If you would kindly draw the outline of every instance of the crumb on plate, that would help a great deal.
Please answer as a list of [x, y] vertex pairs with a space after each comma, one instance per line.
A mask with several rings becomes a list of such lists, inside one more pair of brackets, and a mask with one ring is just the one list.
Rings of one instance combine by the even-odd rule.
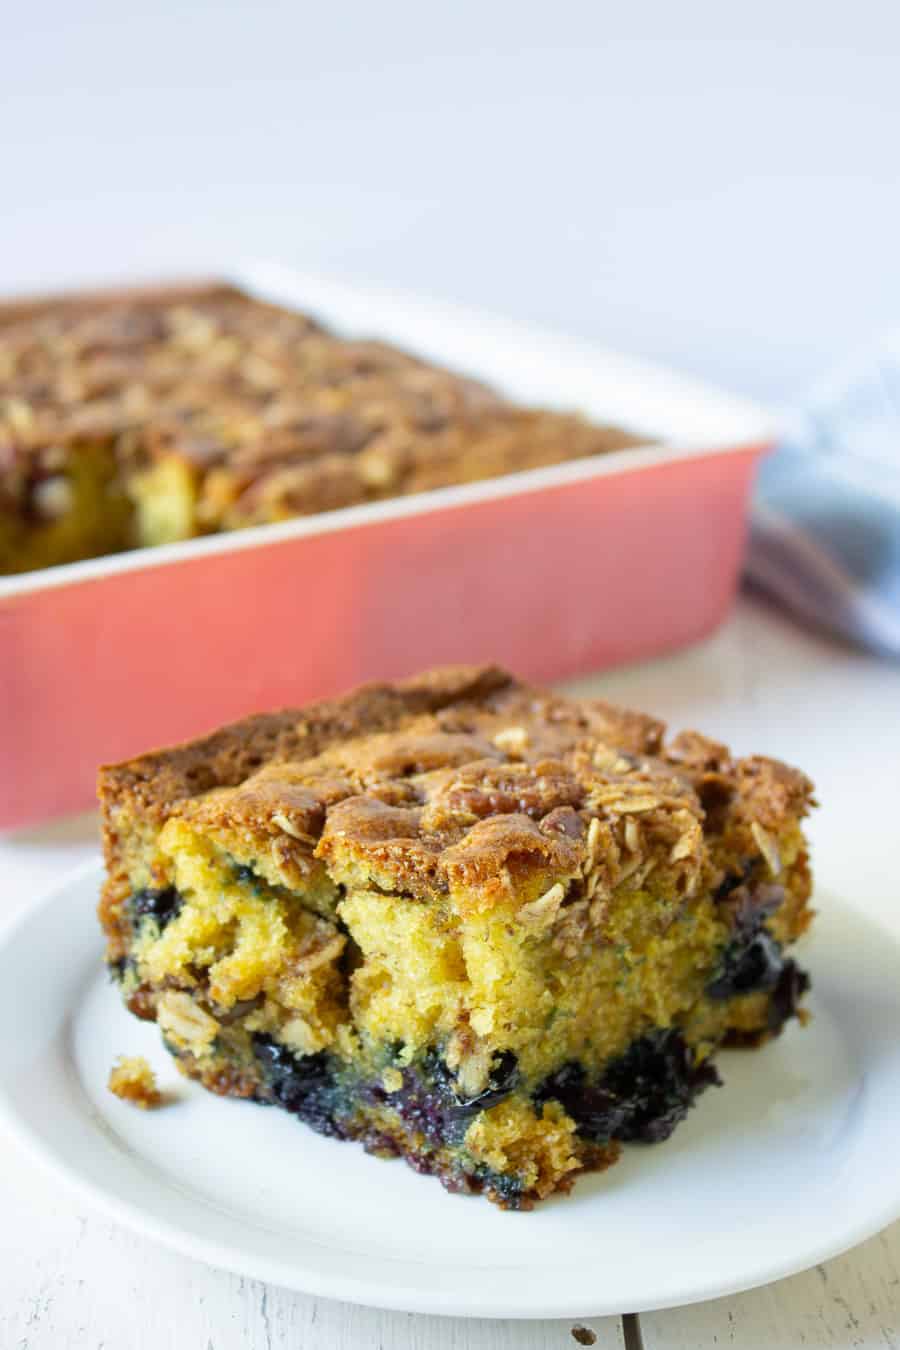
[[141, 1056], [130, 1057], [119, 1056], [110, 1072], [108, 1083], [109, 1090], [119, 1098], [143, 1109], [154, 1109], [162, 1105], [162, 1096], [157, 1087], [155, 1075], [147, 1060]]

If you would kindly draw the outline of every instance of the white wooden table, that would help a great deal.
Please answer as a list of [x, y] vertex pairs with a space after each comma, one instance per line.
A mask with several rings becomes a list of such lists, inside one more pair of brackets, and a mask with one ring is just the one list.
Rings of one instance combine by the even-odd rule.
[[[481, 1350], [575, 1350], [574, 1325], [586, 1326], [580, 1340], [604, 1350], [634, 1344], [634, 1325], [615, 1318], [536, 1322], [486, 1322], [383, 1313], [306, 1297], [205, 1267], [118, 1228], [59, 1190], [5, 1138], [0, 1136], [0, 1350], [195, 1350]], [[862, 908], [876, 907], [879, 888], [866, 881], [896, 873], [898, 773], [900, 762], [900, 669], [803, 633], [753, 600], [743, 599], [733, 619], [713, 639], [685, 653], [635, 669], [579, 682], [578, 687], [658, 711], [677, 725], [695, 725], [745, 751], [767, 751], [798, 762], [816, 778], [823, 807], [811, 826], [818, 868], [830, 885]], [[900, 1347], [900, 1224], [853, 1251], [809, 1272], [761, 1290], [688, 1308], [641, 1315], [640, 1328], [646, 1350], [695, 1350], [699, 1347]], [[8, 915], [95, 850], [95, 820], [84, 817], [0, 840], [0, 918]], [[878, 916], [900, 927], [900, 906]]]

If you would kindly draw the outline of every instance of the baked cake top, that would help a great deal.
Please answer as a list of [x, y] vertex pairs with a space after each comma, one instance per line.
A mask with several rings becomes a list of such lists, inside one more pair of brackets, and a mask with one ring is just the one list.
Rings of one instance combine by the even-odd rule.
[[423, 489], [460, 478], [491, 476], [509, 467], [588, 456], [638, 442], [635, 437], [570, 416], [518, 408], [481, 383], [435, 366], [385, 343], [342, 339], [308, 316], [267, 304], [225, 286], [137, 296], [0, 308], [0, 485], [14, 502], [28, 474], [58, 472], [64, 446], [113, 439], [117, 458], [140, 468], [172, 453], [204, 474], [224, 466], [238, 485], [242, 517], [264, 509], [271, 496], [284, 511], [309, 509], [309, 468], [317, 465], [315, 509], [329, 506], [322, 481], [331, 482], [336, 505], [351, 493], [344, 476], [350, 472], [357, 492]]
[[[393, 415], [411, 420], [443, 419], [470, 406], [502, 406], [501, 400], [473, 381], [430, 368], [406, 353], [377, 342], [339, 340], [309, 316], [270, 305], [223, 286], [200, 293], [104, 302], [70, 302], [0, 318], [0, 372], [4, 396], [2, 425], [8, 439], [27, 445], [70, 436], [94, 436], [139, 428], [148, 445], [173, 448], [203, 464], [230, 452], [272, 455], [289, 442], [296, 453], [329, 446], [346, 448], [361, 436], [375, 400], [388, 395]], [[356, 395], [361, 396], [354, 417], [341, 419], [341, 410]], [[318, 406], [322, 427], [308, 420]]]
[[452, 667], [392, 685], [369, 685], [341, 699], [246, 719], [202, 739], [101, 770], [100, 789], [110, 829], [121, 810], [158, 825], [174, 814], [216, 840], [237, 858], [263, 858], [285, 884], [299, 884], [316, 860], [324, 860], [334, 880], [423, 898], [450, 893], [461, 905], [493, 905], [514, 894], [519, 902], [559, 906], [563, 893], [555, 882], [576, 876], [587, 878], [586, 897], [602, 896], [621, 883], [640, 887], [652, 873], [654, 890], [677, 901], [724, 869], [716, 847], [725, 834], [778, 873], [777, 839], [811, 804], [812, 785], [800, 771], [761, 756], [735, 760], [725, 747], [692, 732], [667, 740], [662, 722], [597, 700], [572, 700], [526, 684], [497, 668]]

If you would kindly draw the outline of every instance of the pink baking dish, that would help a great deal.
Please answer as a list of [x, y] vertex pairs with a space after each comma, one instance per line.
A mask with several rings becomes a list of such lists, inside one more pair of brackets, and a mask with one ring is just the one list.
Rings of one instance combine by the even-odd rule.
[[635, 660], [699, 639], [723, 619], [736, 587], [744, 543], [748, 499], [756, 463], [772, 440], [769, 420], [752, 404], [592, 345], [465, 310], [255, 265], [228, 277], [250, 292], [308, 309], [343, 331], [380, 335], [489, 380], [524, 401], [574, 409], [637, 431], [662, 444], [226, 535], [73, 564], [0, 581], [0, 827], [19, 825], [91, 805], [97, 764], [192, 735], [249, 712], [330, 694], [365, 680], [395, 677], [436, 663], [497, 661], [538, 680], [552, 681]]

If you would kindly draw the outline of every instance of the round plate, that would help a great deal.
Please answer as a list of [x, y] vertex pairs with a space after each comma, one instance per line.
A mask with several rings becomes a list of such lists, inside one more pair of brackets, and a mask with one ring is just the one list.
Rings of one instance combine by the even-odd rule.
[[[325, 1296], [406, 1311], [505, 1317], [585, 1316], [654, 1309], [730, 1293], [795, 1272], [848, 1248], [900, 1215], [900, 1172], [893, 1164], [900, 1104], [900, 949], [891, 935], [826, 898], [803, 956], [814, 974], [813, 1020], [806, 1030], [793, 1023], [778, 1041], [756, 1053], [730, 1052], [720, 1056], [725, 1089], [708, 1091], [666, 1144], [627, 1150], [621, 1163], [530, 1213], [504, 1213], [482, 1199], [455, 1196], [401, 1164], [369, 1157], [360, 1147], [320, 1137], [283, 1112], [214, 1097], [180, 1077], [152, 1027], [126, 1014], [100, 965], [102, 946], [94, 915], [100, 872], [91, 866], [25, 914], [0, 941], [0, 1025], [16, 1030], [0, 1039], [0, 1107], [24, 1145], [113, 1218], [185, 1253], [244, 1274]], [[163, 1110], [143, 1113], [109, 1095], [105, 1083], [114, 1057], [144, 1053], [175, 1100]]]

